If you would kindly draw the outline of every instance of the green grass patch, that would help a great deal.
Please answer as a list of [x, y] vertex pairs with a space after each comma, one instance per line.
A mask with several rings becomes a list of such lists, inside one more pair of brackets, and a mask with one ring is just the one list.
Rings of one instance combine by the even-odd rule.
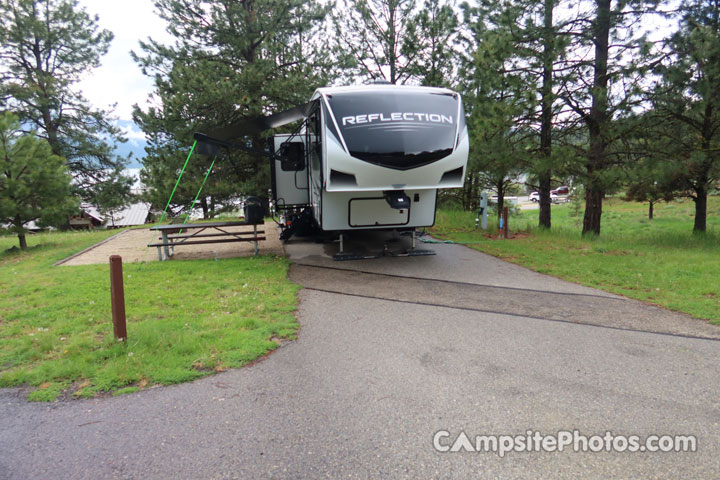
[[113, 392], [113, 396], [118, 396], [133, 393], [138, 391], [141, 389], [138, 387], [126, 387], [117, 390]]
[[470, 247], [553, 276], [659, 305], [720, 324], [720, 217], [720, 197], [710, 197], [708, 208], [708, 232], [703, 235], [692, 235], [694, 204], [691, 200], [662, 203], [656, 206], [654, 220], [647, 219], [647, 205], [613, 198], [607, 199], [604, 205], [601, 236], [585, 238], [581, 236], [583, 209], [578, 216], [571, 205], [554, 205], [552, 212], [552, 230], [537, 229], [538, 210], [523, 211], [510, 217], [509, 224], [513, 239], [498, 240], [496, 219], [490, 218], [488, 232], [475, 230], [475, 212], [440, 210], [432, 233], [438, 238], [470, 243]]
[[116, 342], [113, 337], [111, 316], [108, 265], [68, 266], [51, 267], [52, 263], [118, 232], [99, 232], [38, 234], [29, 237], [30, 248], [24, 252], [7, 250], [16, 242], [16, 237], [0, 236], [0, 387], [26, 385], [34, 387], [28, 398], [37, 401], [51, 401], [60, 396], [85, 398], [107, 393], [125, 393], [154, 384], [171, 384], [187, 381], [248, 363], [276, 348], [276, 339], [294, 339], [298, 326], [295, 315], [298, 287], [287, 279], [288, 261], [271, 256], [217, 260], [129, 263], [123, 266], [128, 336], [127, 342]]

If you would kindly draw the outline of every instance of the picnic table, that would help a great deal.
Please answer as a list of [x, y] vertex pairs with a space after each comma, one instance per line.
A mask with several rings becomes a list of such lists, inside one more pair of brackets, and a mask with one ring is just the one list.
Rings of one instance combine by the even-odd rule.
[[[157, 247], [159, 261], [167, 260], [174, 255], [175, 246], [240, 242], [254, 242], [254, 255], [258, 255], [258, 241], [265, 240], [265, 236], [257, 236], [266, 233], [262, 230], [258, 230], [257, 224], [250, 224], [243, 221], [230, 221], [226, 222], [196, 223], [162, 225], [151, 227], [151, 230], [159, 231], [161, 235], [160, 242], [150, 243], [147, 247]], [[253, 225], [253, 231], [227, 231], [230, 227]]]

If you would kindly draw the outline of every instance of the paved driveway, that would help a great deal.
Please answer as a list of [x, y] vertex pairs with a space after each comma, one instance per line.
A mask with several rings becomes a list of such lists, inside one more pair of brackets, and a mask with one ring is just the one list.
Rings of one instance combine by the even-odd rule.
[[[0, 391], [0, 478], [585, 478], [718, 478], [720, 474], [720, 331], [690, 318], [527, 271], [460, 246], [432, 245], [438, 256], [337, 263], [327, 257], [335, 246], [297, 243], [286, 248], [294, 263], [292, 278], [308, 287], [301, 292], [299, 339], [284, 346], [260, 363], [188, 384], [154, 389], [116, 398], [45, 405], [26, 403], [15, 390]], [[503, 459], [492, 453], [440, 453], [433, 448], [433, 435], [446, 430], [450, 441], [463, 431], [469, 436], [493, 434], [525, 435], [529, 429], [547, 434], [576, 429], [582, 434], [685, 434], [697, 436], [697, 453], [508, 453]]]

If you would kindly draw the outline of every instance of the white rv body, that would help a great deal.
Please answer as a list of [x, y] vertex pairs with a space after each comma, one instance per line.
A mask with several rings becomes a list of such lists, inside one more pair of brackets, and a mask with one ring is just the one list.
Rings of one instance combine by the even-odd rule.
[[[317, 103], [303, 124], [303, 128], [295, 135], [286, 134], [273, 136], [274, 150], [280, 154], [272, 162], [273, 195], [276, 207], [282, 210], [310, 207], [316, 225], [326, 231], [343, 231], [359, 229], [409, 229], [434, 225], [438, 188], [459, 188], [463, 186], [468, 155], [469, 142], [461, 99], [457, 93], [441, 88], [382, 85], [348, 87], [330, 87], [318, 89], [310, 100]], [[286, 161], [292, 144], [302, 144], [304, 161]]]

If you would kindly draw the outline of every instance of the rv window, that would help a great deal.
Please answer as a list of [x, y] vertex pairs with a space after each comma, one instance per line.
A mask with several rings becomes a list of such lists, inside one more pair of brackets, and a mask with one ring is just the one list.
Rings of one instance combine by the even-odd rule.
[[304, 152], [304, 144], [299, 142], [284, 143], [280, 148], [281, 166], [282, 171], [299, 171], [305, 169]]

